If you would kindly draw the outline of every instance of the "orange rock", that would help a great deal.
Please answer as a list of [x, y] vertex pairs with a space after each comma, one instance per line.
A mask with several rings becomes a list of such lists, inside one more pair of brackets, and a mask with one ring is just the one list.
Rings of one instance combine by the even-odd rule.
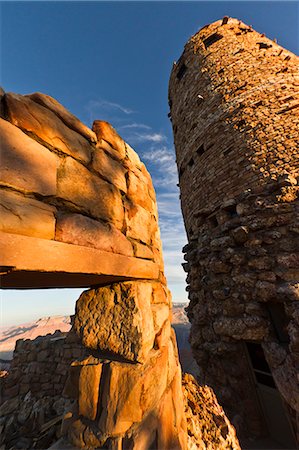
[[147, 210], [136, 204], [134, 204], [128, 200], [125, 203], [125, 215], [126, 233], [127, 237], [139, 240], [146, 244], [150, 244], [151, 240], [152, 222], [152, 216]]
[[107, 365], [106, 380], [102, 395], [103, 401], [99, 424], [101, 431], [113, 436], [121, 433], [125, 433], [134, 423], [141, 422], [142, 418], [148, 414], [156, 408], [166, 388], [167, 376], [167, 364], [168, 352], [166, 347], [161, 351], [153, 352], [146, 364], [138, 366], [113, 362]]
[[107, 141], [101, 138], [99, 138], [96, 147], [99, 150], [103, 150], [110, 156], [115, 160], [116, 160], [123, 163], [121, 164], [124, 164], [124, 160], [126, 156], [125, 148], [124, 147], [123, 151], [114, 149]]
[[161, 329], [164, 323], [168, 320], [169, 320], [170, 313], [169, 306], [166, 304], [153, 304], [151, 307], [153, 316], [155, 333], [157, 334]]
[[87, 291], [82, 294], [76, 304], [76, 312], [73, 329], [76, 334], [81, 338], [82, 342], [86, 347], [112, 353], [123, 357], [131, 361], [145, 361], [149, 351], [153, 348], [155, 335], [150, 303], [151, 297], [151, 287], [150, 283], [142, 282], [123, 282], [100, 288]]
[[81, 245], [95, 248], [110, 252], [116, 253], [128, 256], [133, 256], [133, 250], [132, 245], [128, 239], [124, 235], [111, 224], [106, 223], [94, 220], [80, 214], [66, 214], [57, 216], [55, 240], [68, 243], [75, 245]]
[[119, 189], [125, 193], [127, 192], [126, 175], [126, 170], [123, 165], [116, 161], [110, 157], [101, 149], [98, 148], [94, 151], [93, 156], [92, 167], [105, 179], [111, 183]]
[[153, 201], [149, 194], [148, 185], [146, 177], [140, 171], [139, 175], [138, 175], [132, 171], [128, 171], [127, 178], [127, 182], [128, 186], [127, 195], [130, 200], [134, 203], [136, 203], [151, 212], [153, 211]]
[[56, 195], [56, 175], [58, 162], [58, 158], [47, 149], [30, 138], [18, 128], [9, 123], [9, 122], [0, 118], [1, 148], [1, 155], [0, 178], [2, 184], [13, 187], [19, 190], [38, 193], [42, 195]]
[[68, 156], [59, 168], [58, 173], [57, 196], [63, 199], [70, 201], [94, 217], [110, 221], [114, 223], [118, 228], [122, 228], [124, 214], [120, 192], [112, 185], [93, 174], [81, 164]]
[[131, 242], [132, 242], [134, 252], [134, 256], [139, 258], [148, 259], [153, 259], [154, 257], [153, 253], [150, 247], [148, 247], [148, 246], [132, 240]]
[[53, 207], [31, 198], [24, 197], [23, 195], [10, 191], [2, 190], [0, 192], [0, 214], [1, 218], [0, 227], [1, 231], [46, 239], [53, 239], [55, 234], [55, 219], [54, 214], [57, 209]]
[[91, 142], [96, 143], [97, 139], [95, 133], [85, 125], [76, 117], [71, 113], [56, 100], [52, 97], [48, 95], [42, 93], [36, 92], [36, 93], [25, 95], [25, 99], [27, 97], [52, 111], [55, 114], [70, 128], [80, 134]]
[[80, 373], [79, 384], [79, 414], [93, 421], [96, 418], [98, 405], [99, 395], [99, 389], [102, 370], [102, 364], [95, 365], [88, 365], [82, 366]]
[[77, 133], [69, 128], [50, 110], [31, 100], [30, 98], [15, 94], [9, 93], [4, 95], [8, 115], [10, 122], [28, 133], [31, 133], [43, 142], [47, 143], [52, 147], [76, 158], [86, 163], [90, 162], [91, 152], [91, 147], [87, 140]]
[[118, 151], [120, 155], [125, 155], [126, 153], [126, 145], [124, 141], [118, 134], [114, 128], [107, 122], [98, 120], [95, 120], [93, 123], [92, 129], [95, 133], [99, 142], [100, 139], [103, 139], [111, 145], [114, 149]]

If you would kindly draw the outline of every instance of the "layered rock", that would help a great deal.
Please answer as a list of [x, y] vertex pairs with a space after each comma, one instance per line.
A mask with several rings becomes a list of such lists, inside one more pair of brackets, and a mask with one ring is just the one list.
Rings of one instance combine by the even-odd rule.
[[[201, 381], [214, 388], [218, 398], [240, 429], [252, 435], [262, 435], [267, 430], [254, 385], [260, 381], [278, 389], [285, 409], [289, 411], [288, 419], [298, 433], [298, 401], [299, 395], [297, 377], [299, 333], [298, 286], [298, 198], [298, 154], [295, 142], [298, 137], [298, 58], [272, 41], [236, 19], [225, 18], [203, 28], [189, 40], [179, 61], [173, 67], [169, 88], [169, 99], [177, 158], [183, 215], [189, 242], [184, 249], [190, 303], [187, 311], [191, 322], [191, 343], [194, 355], [201, 370]], [[248, 361], [255, 357], [261, 358], [266, 378], [262, 379]]]
[[92, 131], [50, 97], [39, 93], [26, 96], [11, 94], [3, 95], [0, 124], [3, 138], [0, 195], [0, 204], [4, 214], [1, 224], [3, 281], [5, 287], [89, 286], [77, 302], [71, 331], [60, 346], [56, 340], [36, 341], [35, 352], [27, 342], [18, 341], [11, 373], [5, 380], [2, 428], [5, 445], [23, 445], [16, 438], [11, 439], [12, 421], [25, 395], [43, 396], [63, 394], [63, 420], [60, 435], [72, 445], [80, 448], [187, 449], [187, 436], [180, 368], [175, 335], [170, 323], [171, 299], [164, 275], [156, 199], [150, 176], [134, 150], [122, 140], [109, 123], [95, 120]]

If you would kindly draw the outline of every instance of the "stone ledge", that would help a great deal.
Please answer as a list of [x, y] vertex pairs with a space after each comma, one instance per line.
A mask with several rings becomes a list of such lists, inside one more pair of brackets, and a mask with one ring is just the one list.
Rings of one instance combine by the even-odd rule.
[[111, 253], [95, 249], [64, 243], [0, 232], [0, 263], [1, 269], [0, 284], [2, 288], [27, 288], [56, 287], [86, 287], [98, 285], [104, 285], [116, 281], [132, 279], [158, 279], [159, 273], [158, 265], [150, 261]]

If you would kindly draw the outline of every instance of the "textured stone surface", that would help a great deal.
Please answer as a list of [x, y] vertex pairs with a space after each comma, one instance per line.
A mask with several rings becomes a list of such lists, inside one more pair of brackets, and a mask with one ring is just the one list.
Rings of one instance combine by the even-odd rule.
[[57, 217], [55, 240], [68, 243], [75, 245], [79, 245], [86, 246], [110, 252], [122, 254], [128, 256], [133, 256], [133, 249], [132, 245], [120, 231], [110, 224], [94, 220], [80, 214], [62, 214]]
[[[56, 195], [56, 187], [57, 157], [44, 147], [39, 144], [29, 137], [16, 127], [5, 120], [0, 119], [1, 145], [1, 156], [0, 179], [0, 183], [22, 190], [33, 192], [37, 192], [43, 195]], [[43, 170], [47, 166], [47, 171]]]
[[74, 325], [74, 330], [86, 347], [112, 353], [123, 357], [132, 361], [144, 361], [148, 353], [153, 347], [155, 334], [153, 321], [150, 304], [151, 298], [151, 285], [147, 283], [137, 282], [126, 282], [88, 291], [82, 294], [76, 305], [76, 313]]
[[115, 186], [125, 193], [127, 192], [126, 177], [126, 169], [119, 163], [112, 158], [108, 156], [105, 152], [98, 148], [97, 148], [94, 153], [93, 157], [92, 166], [96, 171], [100, 173], [102, 177], [103, 177], [110, 182]]
[[4, 232], [13, 233], [47, 239], [54, 239], [55, 231], [55, 208], [34, 199], [24, 197], [18, 193], [1, 189], [0, 192], [0, 214], [1, 218], [0, 223], [0, 230]]
[[31, 133], [43, 142], [47, 143], [52, 147], [87, 163], [90, 161], [91, 153], [91, 147], [87, 140], [80, 135], [69, 128], [50, 110], [26, 97], [20, 95], [9, 93], [4, 96], [10, 122], [28, 133]]
[[207, 386], [199, 386], [192, 375], [186, 374], [183, 377], [183, 390], [185, 405], [185, 411], [187, 420], [188, 440], [188, 449], [192, 450], [199, 449], [204, 450], [208, 448], [220, 450], [225, 449], [240, 450], [240, 446], [234, 429], [227, 418], [222, 408], [218, 403], [216, 397], [211, 388]]
[[109, 143], [118, 153], [120, 157], [124, 157], [126, 154], [126, 145], [124, 141], [118, 134], [114, 128], [107, 122], [98, 120], [93, 122], [93, 130], [96, 135], [98, 140], [102, 139]]
[[140, 206], [127, 201], [125, 204], [125, 213], [126, 235], [131, 238], [142, 241], [142, 243], [148, 244], [151, 242], [153, 225], [153, 220], [151, 214], [147, 210]]
[[115, 224], [118, 228], [122, 228], [124, 213], [120, 192], [111, 184], [97, 177], [91, 173], [82, 165], [71, 158], [66, 158], [60, 167], [58, 173], [57, 196], [69, 201], [73, 203], [88, 213], [90, 213], [93, 217], [110, 221]]
[[[298, 138], [298, 58], [240, 21], [231, 18], [204, 27], [189, 40], [179, 61], [173, 68], [169, 88], [169, 103], [175, 143], [184, 220], [189, 242], [183, 249], [189, 296], [188, 315], [192, 324], [190, 339], [195, 358], [200, 368], [199, 382], [213, 387], [221, 404], [238, 425], [240, 433], [245, 432], [251, 436], [263, 435], [265, 427], [255, 387], [251, 380], [254, 375], [248, 361], [246, 346], [249, 341], [259, 345], [259, 353], [264, 352], [273, 377], [284, 402], [288, 405], [290, 422], [299, 412], [295, 398], [299, 395], [295, 373], [299, 362], [297, 349], [299, 340], [298, 295], [294, 286], [298, 281], [298, 262], [293, 254], [299, 250], [298, 231], [294, 225], [298, 219], [298, 160], [295, 142]], [[299, 427], [293, 419], [295, 430]]]
[[99, 391], [102, 368], [102, 364], [95, 364], [93, 365], [88, 365], [82, 366], [80, 373], [79, 382], [79, 414], [91, 420], [95, 419], [97, 414], [99, 397]]
[[95, 133], [90, 129], [86, 126], [77, 118], [58, 102], [57, 100], [50, 96], [42, 93], [35, 93], [24, 96], [29, 98], [35, 102], [49, 109], [53, 112], [70, 128], [83, 136], [91, 142], [96, 143], [97, 139]]

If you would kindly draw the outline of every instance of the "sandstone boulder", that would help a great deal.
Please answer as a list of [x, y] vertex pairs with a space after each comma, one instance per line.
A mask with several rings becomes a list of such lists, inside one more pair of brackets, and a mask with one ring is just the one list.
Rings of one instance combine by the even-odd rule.
[[48, 95], [41, 93], [37, 92], [24, 96], [29, 98], [35, 102], [49, 109], [55, 114], [70, 128], [80, 134], [91, 142], [96, 143], [97, 139], [95, 133], [90, 129], [86, 126], [77, 118], [64, 107], [56, 100], [52, 97]]
[[4, 95], [8, 116], [10, 122], [28, 133], [34, 136], [43, 143], [49, 144], [53, 148], [72, 156], [86, 163], [90, 162], [91, 154], [91, 147], [89, 143], [86, 139], [76, 132], [67, 127], [50, 109], [44, 107], [27, 97], [16, 94], [9, 93]]
[[0, 230], [9, 233], [15, 233], [27, 236], [31, 236], [46, 239], [54, 239], [55, 229], [55, 219], [54, 214], [56, 210], [55, 208], [32, 198], [28, 198], [13, 191], [7, 191], [2, 189], [0, 192], [0, 216], [1, 214]]
[[133, 252], [132, 245], [126, 237], [116, 228], [110, 224], [89, 218], [80, 214], [60, 214], [57, 218], [55, 239], [62, 242], [96, 248], [102, 250], [109, 252], [121, 254], [127, 256], [133, 256]]
[[36, 192], [42, 195], [56, 195], [56, 175], [58, 162], [56, 156], [47, 149], [27, 136], [18, 128], [7, 121], [0, 118], [1, 148], [1, 160], [0, 175], [1, 183], [19, 190], [30, 192]]
[[116, 283], [110, 286], [87, 291], [82, 294], [76, 304], [76, 314], [74, 324], [74, 330], [86, 347], [117, 355], [131, 361], [144, 361], [154, 344], [155, 333], [150, 303], [151, 299], [151, 287], [150, 283], [140, 282], [126, 282], [122, 283]]
[[124, 213], [121, 196], [120, 192], [112, 185], [93, 174], [84, 166], [72, 158], [68, 157], [61, 165], [58, 171], [57, 196], [63, 199], [68, 200], [96, 218], [102, 219], [114, 223], [118, 228], [122, 228]]

